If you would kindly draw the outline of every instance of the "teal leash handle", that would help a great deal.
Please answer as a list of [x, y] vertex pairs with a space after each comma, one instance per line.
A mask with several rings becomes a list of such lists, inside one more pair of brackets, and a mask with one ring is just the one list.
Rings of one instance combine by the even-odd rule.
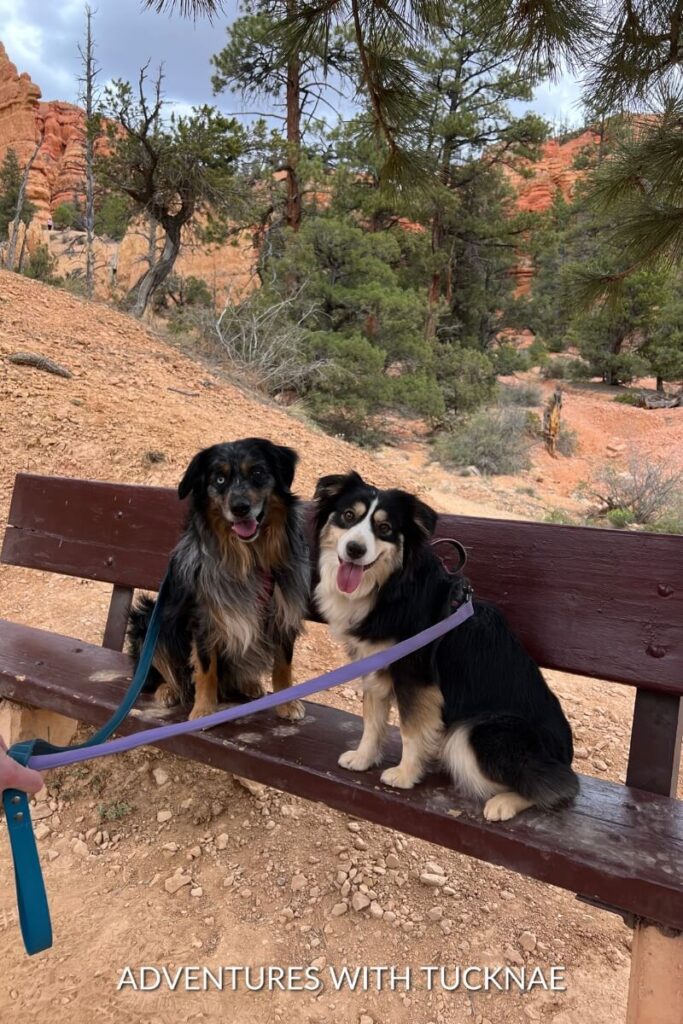
[[[2, 795], [8, 830], [14, 870], [20, 926], [27, 954], [32, 955], [51, 947], [53, 940], [49, 906], [31, 819], [28, 794], [16, 789], [5, 789]], [[110, 719], [84, 743], [72, 746], [57, 746], [40, 739], [28, 740], [14, 744], [7, 753], [24, 767], [32, 756], [52, 753], [98, 745], [107, 740], [127, 716], [141, 692], [151, 667], [161, 625], [161, 616], [167, 595], [168, 585], [166, 575], [161, 584], [135, 672], [121, 703]]]

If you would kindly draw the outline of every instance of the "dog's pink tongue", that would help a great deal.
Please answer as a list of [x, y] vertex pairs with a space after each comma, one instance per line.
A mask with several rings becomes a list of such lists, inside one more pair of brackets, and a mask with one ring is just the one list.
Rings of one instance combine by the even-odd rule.
[[349, 562], [342, 562], [339, 566], [337, 576], [337, 587], [343, 592], [348, 593], [352, 593], [357, 589], [361, 582], [363, 575], [363, 569], [361, 565]]
[[233, 531], [241, 538], [248, 539], [254, 535], [258, 526], [256, 519], [251, 518], [235, 522], [234, 522], [232, 526]]

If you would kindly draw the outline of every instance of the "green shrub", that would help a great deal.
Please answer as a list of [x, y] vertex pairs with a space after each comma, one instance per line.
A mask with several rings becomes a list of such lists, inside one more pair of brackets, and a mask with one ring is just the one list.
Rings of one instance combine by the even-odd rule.
[[500, 405], [516, 405], [528, 407], [532, 407], [541, 406], [543, 399], [543, 395], [541, 390], [537, 385], [531, 384], [522, 384], [518, 385], [500, 385], [498, 393], [498, 397]]
[[658, 462], [648, 459], [633, 457], [627, 471], [619, 471], [612, 465], [604, 466], [596, 475], [587, 489], [588, 495], [597, 502], [593, 515], [610, 518], [611, 513], [617, 512], [617, 521], [626, 510], [630, 514], [632, 523], [647, 525], [659, 522], [674, 510], [678, 511], [683, 504], [681, 485], [683, 481], [683, 472], [672, 468], [665, 460]]
[[57, 261], [51, 254], [46, 244], [40, 244], [36, 248], [30, 255], [28, 260], [22, 271], [26, 277], [46, 283], [56, 285], [61, 283], [61, 279], [55, 275]]
[[81, 210], [73, 203], [64, 202], [58, 205], [53, 212], [52, 217], [54, 227], [59, 230], [75, 229], [79, 230], [83, 230], [83, 215]]
[[442, 434], [436, 441], [435, 450], [438, 459], [448, 465], [463, 466], [473, 465], [486, 475], [513, 474], [528, 468], [530, 464], [529, 451], [531, 443], [528, 433], [526, 416], [523, 410], [512, 407], [504, 408], [479, 410], [467, 422], [452, 432]]
[[606, 517], [612, 526], [621, 529], [634, 523], [634, 516], [632, 511], [626, 508], [613, 508], [608, 512]]
[[115, 241], [122, 240], [128, 227], [132, 214], [130, 200], [120, 195], [110, 194], [105, 196], [96, 208], [94, 228], [95, 234], [101, 237], [107, 237]]
[[566, 378], [574, 382], [577, 382], [590, 380], [593, 375], [593, 371], [588, 363], [581, 359], [571, 359], [566, 362], [565, 367]]
[[526, 355], [529, 367], [543, 367], [549, 362], [549, 349], [543, 341], [536, 339], [526, 350]]
[[575, 521], [571, 515], [564, 510], [559, 508], [552, 508], [544, 515], [543, 522], [548, 523], [562, 525], [576, 525]]
[[546, 379], [565, 379], [567, 372], [567, 361], [560, 359], [550, 359], [542, 371], [542, 376]]
[[470, 412], [489, 401], [494, 394], [496, 373], [492, 360], [484, 353], [471, 349], [447, 345], [438, 345], [435, 351], [435, 376], [443, 397], [443, 402], [447, 412], [458, 414]]
[[613, 401], [618, 403], [636, 407], [644, 407], [643, 395], [639, 392], [627, 391], [615, 395]]
[[505, 376], [528, 369], [530, 364], [529, 359], [526, 353], [517, 349], [515, 346], [509, 343], [503, 343], [499, 347], [492, 349], [490, 354], [497, 376]]

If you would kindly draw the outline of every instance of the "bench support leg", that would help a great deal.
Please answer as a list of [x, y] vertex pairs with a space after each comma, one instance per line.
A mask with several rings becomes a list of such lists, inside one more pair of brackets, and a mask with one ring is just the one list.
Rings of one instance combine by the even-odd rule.
[[634, 930], [627, 1014], [627, 1024], [680, 1024], [683, 1005], [683, 933], [663, 928], [646, 921], [637, 920]]
[[21, 705], [8, 700], [0, 700], [0, 732], [8, 746], [26, 739], [40, 738], [57, 745], [67, 745], [72, 741], [78, 727], [78, 721], [48, 710]]

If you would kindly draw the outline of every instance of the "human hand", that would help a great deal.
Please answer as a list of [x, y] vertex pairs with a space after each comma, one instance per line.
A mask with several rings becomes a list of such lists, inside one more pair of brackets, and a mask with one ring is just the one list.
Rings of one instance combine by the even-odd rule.
[[19, 764], [7, 754], [7, 746], [0, 735], [0, 793], [6, 789], [19, 789], [32, 796], [43, 788], [44, 780], [40, 773]]

